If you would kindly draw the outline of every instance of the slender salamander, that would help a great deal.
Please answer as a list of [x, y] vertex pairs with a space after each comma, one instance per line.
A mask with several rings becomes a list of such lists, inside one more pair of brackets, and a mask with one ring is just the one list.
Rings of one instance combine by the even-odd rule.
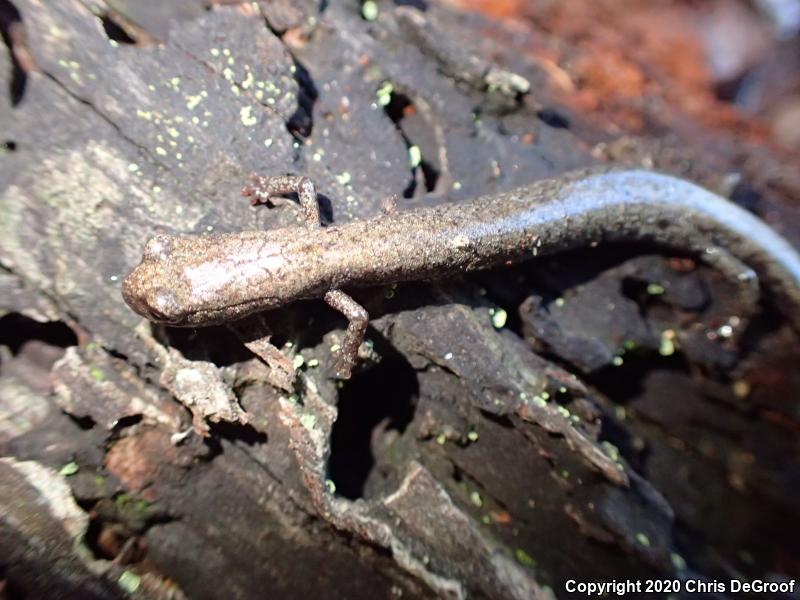
[[756, 301], [759, 283], [770, 292], [781, 312], [800, 330], [800, 254], [783, 238], [752, 214], [699, 186], [674, 177], [641, 170], [593, 171], [574, 173], [466, 202], [401, 212], [388, 208], [385, 215], [345, 224], [321, 227], [316, 192], [310, 178], [297, 176], [259, 177], [242, 192], [256, 203], [281, 194], [295, 191], [305, 212], [307, 226], [215, 235], [157, 235], [147, 242], [140, 264], [123, 280], [122, 294], [132, 310], [152, 321], [173, 326], [203, 326], [236, 320], [254, 312], [275, 308], [298, 299], [320, 297], [350, 320], [339, 358], [339, 375], [348, 378], [369, 320], [366, 311], [341, 290], [345, 288], [434, 278], [606, 242], [639, 242], [690, 253], [738, 281]]

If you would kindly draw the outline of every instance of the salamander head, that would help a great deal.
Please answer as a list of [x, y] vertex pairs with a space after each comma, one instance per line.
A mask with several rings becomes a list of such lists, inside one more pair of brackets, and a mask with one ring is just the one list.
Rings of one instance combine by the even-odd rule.
[[258, 257], [247, 255], [249, 245], [231, 235], [213, 236], [178, 236], [158, 235], [147, 241], [141, 261], [123, 281], [122, 294], [125, 301], [135, 312], [151, 321], [172, 326], [195, 326], [210, 325], [237, 319], [257, 311], [276, 307], [283, 302], [268, 295], [269, 283], [283, 267], [278, 249], [275, 254], [278, 258], [270, 263], [270, 244], [260, 244]]

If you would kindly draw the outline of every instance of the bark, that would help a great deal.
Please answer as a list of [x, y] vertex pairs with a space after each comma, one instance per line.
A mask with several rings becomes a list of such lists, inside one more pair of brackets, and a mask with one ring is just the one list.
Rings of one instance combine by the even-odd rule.
[[598, 248], [448, 281], [411, 284], [355, 293], [371, 315], [370, 354], [349, 382], [334, 379], [331, 348], [340, 341], [345, 322], [319, 301], [299, 303], [237, 325], [238, 333], [268, 329], [299, 373], [295, 393], [283, 391], [270, 367], [250, 353], [230, 329], [176, 330], [150, 326], [123, 305], [119, 285], [154, 232], [206, 233], [301, 224], [300, 207], [252, 208], [238, 193], [250, 174], [300, 173], [315, 179], [327, 223], [377, 215], [385, 198], [398, 193], [400, 209], [503, 190], [603, 160], [652, 166], [741, 199], [796, 241], [800, 179], [788, 156], [749, 134], [698, 124], [658, 92], [636, 107], [647, 128], [626, 132], [601, 110], [585, 115], [558, 84], [548, 52], [566, 66], [581, 50], [531, 23], [525, 36], [509, 25], [427, 3], [381, 3], [377, 19], [367, 21], [358, 2], [265, 2], [204, 7], [195, 2], [155, 8], [131, 1], [0, 2], [7, 51], [0, 55], [0, 142], [0, 309], [0, 575], [12, 596], [212, 598], [542, 598], [565, 597], [564, 580], [799, 575], [797, 486], [798, 341], [766, 301], [730, 338], [725, 327], [743, 310], [729, 281], [686, 257], [664, 256], [646, 247]]

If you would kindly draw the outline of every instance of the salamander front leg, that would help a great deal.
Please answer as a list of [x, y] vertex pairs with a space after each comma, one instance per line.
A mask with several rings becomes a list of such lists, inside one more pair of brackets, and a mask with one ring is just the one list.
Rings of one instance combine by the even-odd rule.
[[285, 175], [264, 177], [253, 175], [251, 185], [242, 188], [242, 195], [250, 197], [252, 205], [260, 203], [274, 203], [276, 198], [284, 194], [297, 193], [299, 201], [304, 211], [307, 228], [317, 228], [321, 226], [320, 210], [316, 190], [310, 177]]
[[337, 376], [343, 379], [348, 379], [358, 359], [358, 351], [363, 339], [369, 320], [369, 316], [366, 310], [348, 295], [339, 290], [331, 290], [325, 294], [324, 299], [328, 305], [344, 314], [349, 321], [344, 340], [339, 351], [340, 353], [336, 367]]

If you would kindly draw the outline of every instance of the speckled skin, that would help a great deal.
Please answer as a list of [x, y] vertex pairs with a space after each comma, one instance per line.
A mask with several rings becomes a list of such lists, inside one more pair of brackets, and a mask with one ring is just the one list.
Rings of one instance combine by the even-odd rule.
[[[322, 297], [341, 288], [436, 278], [564, 250], [611, 242], [641, 242], [692, 253], [744, 281], [759, 282], [772, 292], [784, 314], [797, 326], [800, 321], [800, 256], [790, 244], [753, 215], [722, 198], [695, 185], [673, 177], [640, 170], [576, 173], [468, 202], [378, 216], [371, 219], [322, 228], [310, 207], [315, 194], [308, 178], [279, 178], [260, 181], [270, 188], [267, 194], [250, 188], [247, 193], [257, 199], [294, 187], [301, 190], [303, 204], [309, 217], [309, 228], [290, 228], [219, 235], [156, 236], [147, 243], [142, 261], [123, 281], [123, 297], [136, 312], [153, 321], [176, 326], [202, 326], [233, 320], [257, 311], [274, 308], [302, 298]], [[336, 298], [325, 298], [334, 306]]]

